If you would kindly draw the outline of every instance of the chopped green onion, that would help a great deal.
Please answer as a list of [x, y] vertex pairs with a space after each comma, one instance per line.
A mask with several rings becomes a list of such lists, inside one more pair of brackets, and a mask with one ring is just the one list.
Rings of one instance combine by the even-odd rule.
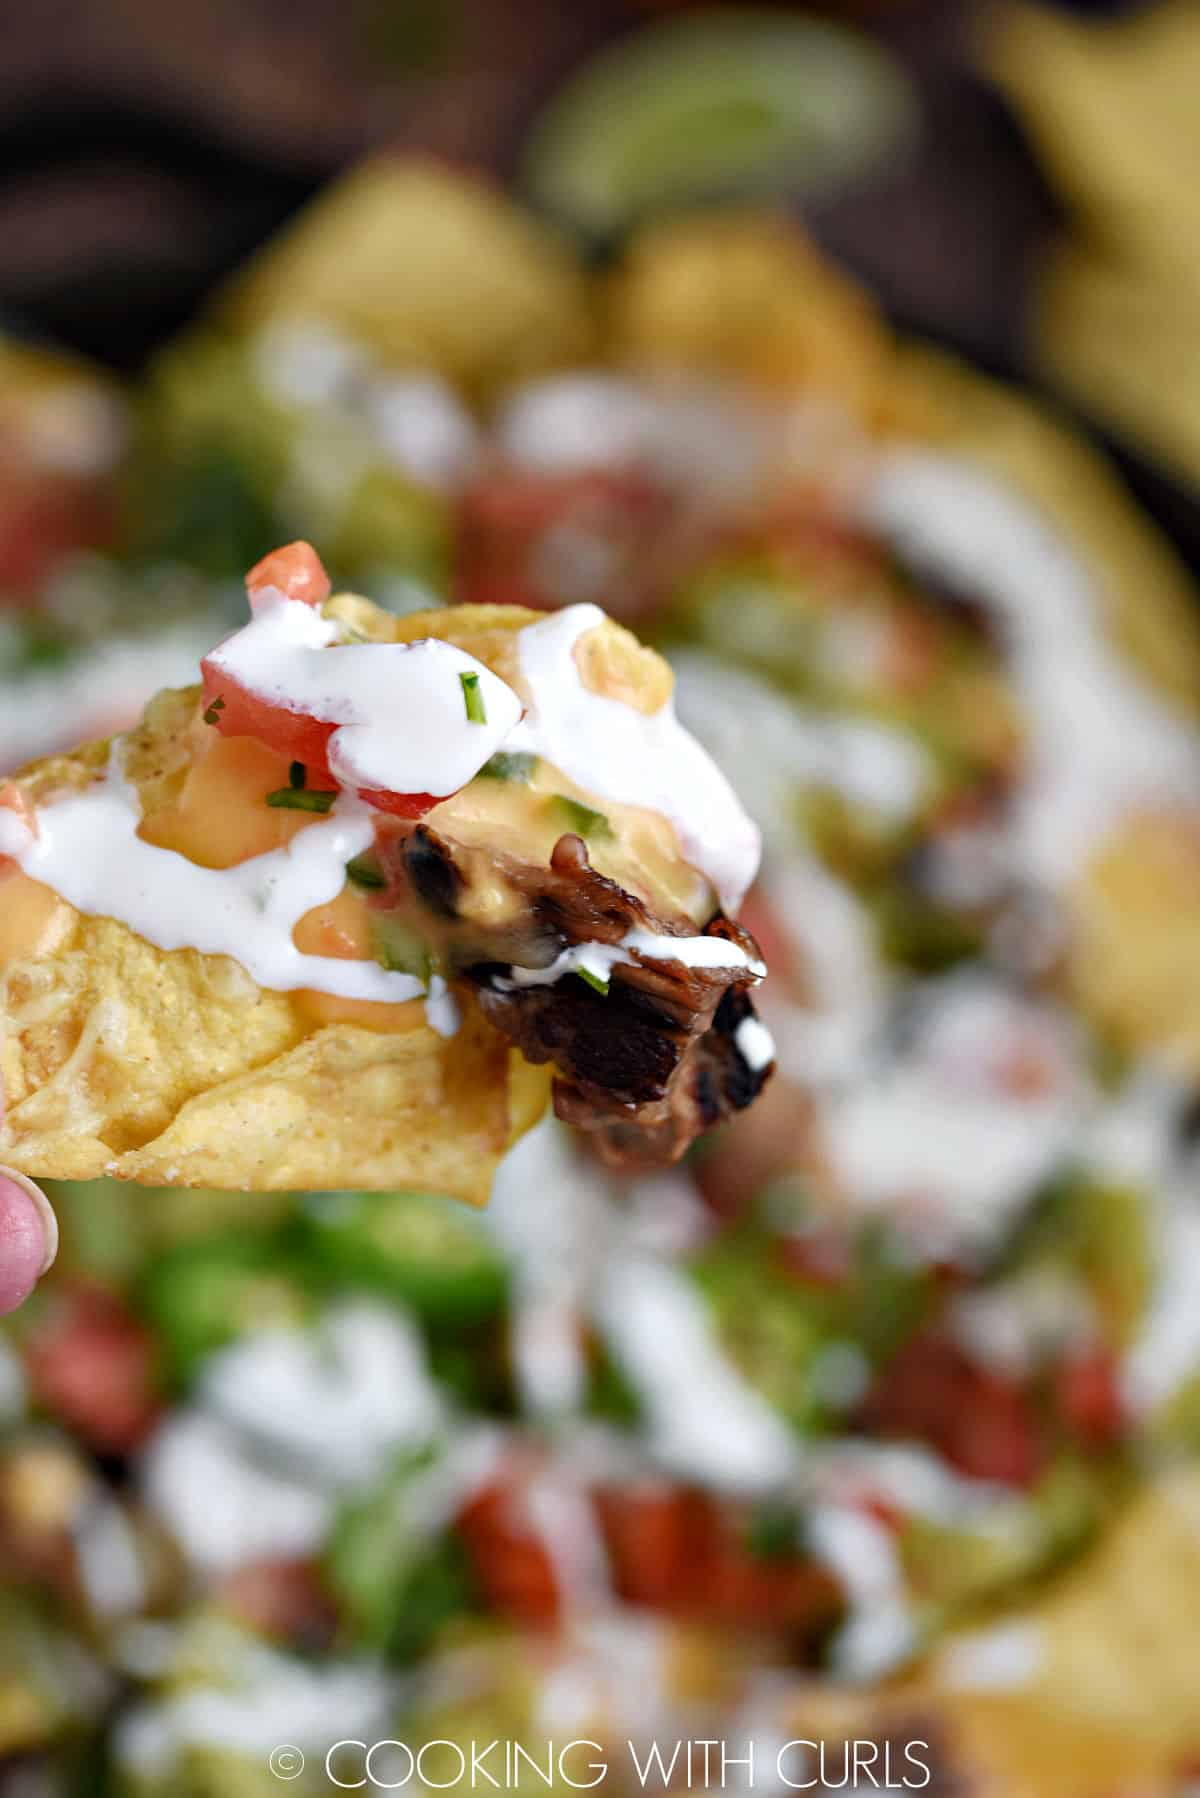
[[373, 854], [365, 852], [350, 860], [346, 865], [346, 874], [351, 882], [360, 887], [370, 889], [382, 889], [386, 884], [385, 878]]
[[564, 795], [555, 795], [551, 803], [575, 833], [585, 838], [602, 839], [611, 839], [614, 833], [608, 818], [602, 813]]
[[607, 996], [610, 989], [610, 977], [598, 975], [585, 967], [578, 967], [574, 971], [584, 982], [603, 996]]
[[278, 809], [290, 809], [324, 814], [330, 811], [338, 795], [336, 791], [309, 789], [298, 789], [290, 786], [270, 792], [265, 800], [268, 806]]
[[478, 673], [472, 672], [460, 672], [459, 677], [463, 692], [467, 719], [474, 724], [483, 724], [488, 721]]
[[479, 771], [480, 777], [505, 781], [527, 783], [531, 778], [538, 759], [535, 755], [524, 752], [505, 752], [501, 751], [492, 756]]
[[294, 761], [290, 764], [289, 773], [289, 786], [294, 789], [304, 789], [306, 785], [306, 767], [301, 761]]
[[203, 721], [208, 725], [213, 725], [217, 723], [219, 713], [225, 708], [225, 701], [223, 696], [218, 695], [203, 713]]

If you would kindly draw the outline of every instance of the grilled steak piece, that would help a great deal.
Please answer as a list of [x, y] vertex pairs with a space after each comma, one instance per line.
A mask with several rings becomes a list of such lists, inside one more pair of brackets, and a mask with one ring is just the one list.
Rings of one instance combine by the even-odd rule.
[[[409, 916], [416, 900], [430, 929], [437, 919], [438, 957], [448, 976], [470, 984], [486, 1016], [532, 1063], [554, 1063], [556, 1115], [589, 1134], [603, 1159], [624, 1170], [659, 1166], [678, 1160], [698, 1135], [754, 1101], [772, 1069], [752, 1066], [738, 1046], [739, 1025], [755, 1016], [749, 993], [755, 976], [747, 967], [697, 967], [636, 953], [612, 968], [607, 993], [573, 972], [545, 984], [516, 984], [513, 969], [547, 970], [563, 951], [583, 945], [616, 946], [633, 929], [649, 930], [659, 937], [719, 937], [758, 960], [757, 946], [741, 927], [718, 913], [700, 933], [690, 919], [657, 915], [645, 902], [590, 866], [584, 840], [570, 833], [559, 838], [547, 867], [489, 854], [486, 870], [474, 862], [478, 852], [452, 844], [426, 823], [395, 837], [382, 853], [387, 885], [378, 902], [386, 910], [408, 894]], [[487, 919], [472, 902], [476, 880], [501, 881], [513, 903]]]

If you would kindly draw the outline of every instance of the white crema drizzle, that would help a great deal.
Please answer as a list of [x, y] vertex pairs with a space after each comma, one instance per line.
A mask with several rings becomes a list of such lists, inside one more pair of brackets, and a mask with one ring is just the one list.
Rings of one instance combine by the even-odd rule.
[[886, 457], [865, 499], [865, 519], [918, 565], [958, 581], [989, 608], [1000, 626], [1009, 665], [1030, 726], [1029, 768], [1017, 800], [1015, 848], [1025, 874], [1056, 889], [1071, 879], [1114, 827], [1139, 806], [1200, 801], [1200, 743], [1186, 721], [1108, 642], [1101, 600], [1093, 575], [1030, 505], [972, 467], [927, 452], [903, 451]]
[[232, 956], [264, 988], [282, 991], [308, 988], [351, 999], [403, 1002], [423, 995], [425, 986], [411, 975], [384, 970], [378, 963], [312, 955], [298, 950], [291, 937], [296, 924], [311, 910], [335, 899], [345, 884], [345, 863], [373, 843], [374, 828], [369, 807], [344, 793], [328, 818], [305, 827], [286, 846], [223, 869], [208, 869], [138, 836], [141, 808], [137, 792], [124, 773], [117, 740], [103, 781], [39, 810], [35, 836], [12, 811], [0, 810], [0, 853], [12, 856], [29, 877], [51, 888], [82, 913], [116, 918], [163, 951], [190, 948], [207, 954]]
[[[209, 666], [272, 705], [337, 726], [327, 750], [331, 773], [340, 783], [360, 788], [446, 797], [470, 781], [510, 733], [521, 714], [521, 703], [511, 688], [469, 653], [434, 638], [407, 644], [338, 644], [339, 627], [315, 609], [267, 588], [254, 595], [252, 621], [217, 647], [208, 658]], [[468, 716], [462, 676], [476, 682], [479, 722]]]
[[[604, 619], [597, 607], [579, 606], [520, 632], [519, 651], [531, 708], [523, 720], [518, 694], [468, 653], [434, 638], [411, 644], [337, 645], [338, 627], [315, 610], [269, 589], [255, 594], [252, 621], [213, 652], [209, 665], [264, 701], [336, 725], [327, 753], [333, 776], [348, 787], [446, 795], [466, 784], [501, 745], [533, 750], [595, 793], [659, 809], [677, 826], [685, 851], [729, 901], [739, 899], [757, 866], [758, 834], [706, 753], [677, 722], [670, 702], [651, 717], [585, 690], [572, 654], [577, 637]], [[425, 994], [423, 982], [373, 962], [307, 954], [296, 948], [291, 934], [304, 915], [337, 897], [345, 883], [345, 864], [374, 841], [373, 812], [344, 789], [328, 818], [305, 826], [286, 846], [224, 869], [209, 869], [140, 838], [141, 800], [124, 773], [119, 739], [103, 780], [40, 809], [33, 834], [14, 812], [0, 811], [0, 851], [83, 913], [116, 918], [159, 948], [231, 956], [265, 989], [285, 991], [306, 988], [345, 998], [400, 1003]], [[606, 978], [613, 965], [637, 955], [699, 967], [744, 968], [757, 977], [765, 970], [736, 946], [713, 937], [667, 938], [635, 929], [617, 946], [588, 944], [566, 951], [549, 970], [513, 971], [516, 982], [540, 984], [581, 968]], [[453, 999], [437, 979], [429, 991], [430, 1023], [444, 1036], [459, 1022]], [[462, 675], [477, 676], [482, 722], [468, 715]]]
[[589, 691], [581, 681], [574, 653], [580, 638], [606, 620], [599, 606], [579, 603], [519, 632], [518, 646], [522, 676], [530, 698], [530, 710], [506, 740], [506, 747], [528, 751], [545, 759], [587, 791], [617, 803], [637, 805], [659, 812], [673, 824], [688, 862], [709, 878], [727, 912], [735, 913], [757, 871], [761, 850], [760, 834], [711, 757], [677, 719], [673, 699], [648, 716], [619, 701]]

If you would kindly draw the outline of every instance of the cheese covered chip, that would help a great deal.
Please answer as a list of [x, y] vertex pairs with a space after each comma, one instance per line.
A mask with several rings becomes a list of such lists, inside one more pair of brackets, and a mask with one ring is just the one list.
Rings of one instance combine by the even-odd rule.
[[249, 578], [252, 621], [204, 658], [202, 686], [158, 695], [132, 733], [30, 766], [0, 791], [0, 1072], [5, 1086], [0, 1158], [34, 1176], [248, 1189], [423, 1186], [482, 1202], [501, 1154], [543, 1109], [552, 1068], [559, 1113], [592, 1130], [610, 1158], [648, 1164], [674, 1159], [717, 1114], [749, 1104], [770, 1071], [760, 1038], [741, 1031], [762, 966], [753, 943], [725, 914], [753, 874], [758, 837], [723, 778], [674, 718], [667, 664], [589, 605], [547, 619], [515, 607], [459, 607], [398, 620], [352, 595], [330, 600], [323, 568], [307, 545], [269, 556]]

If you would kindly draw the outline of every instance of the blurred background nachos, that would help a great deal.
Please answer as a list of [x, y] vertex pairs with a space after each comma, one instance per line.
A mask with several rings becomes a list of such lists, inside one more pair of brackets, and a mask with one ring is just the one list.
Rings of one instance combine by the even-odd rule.
[[1196, 1166], [1200, 1023], [1200, 685], [1193, 337], [1197, 21], [1194, 9], [860, 6], [837, 11], [423, 0], [156, 8], [125, 0], [14, 18], [0, 75], [0, 758], [5, 764], [123, 726], [239, 617], [241, 573], [277, 541], [310, 536], [336, 578], [403, 612], [442, 602], [600, 603], [669, 653], [681, 713], [724, 764], [764, 831], [768, 854], [745, 914], [772, 967], [763, 998], [780, 1069], [762, 1104], [667, 1175], [618, 1181], [554, 1123], [517, 1145], [482, 1216], [427, 1193], [251, 1195], [60, 1184], [61, 1264], [0, 1342], [0, 1792], [266, 1798], [277, 1743], [310, 1755], [296, 1792], [327, 1790], [321, 1755], [336, 1739], [594, 1741], [821, 1739], [832, 1789], [842, 1742], [927, 1743], [932, 1792], [1088, 1798], [1189, 1792], [1200, 1764], [1200, 1212]]

